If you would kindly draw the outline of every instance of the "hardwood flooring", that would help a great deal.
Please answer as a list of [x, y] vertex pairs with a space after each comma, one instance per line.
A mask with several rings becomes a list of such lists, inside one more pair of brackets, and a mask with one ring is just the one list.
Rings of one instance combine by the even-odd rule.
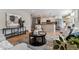
[[26, 34], [15, 36], [8, 39], [7, 39], [11, 44], [16, 45], [17, 43], [24, 42], [28, 43], [29, 39], [29, 33], [26, 33]]

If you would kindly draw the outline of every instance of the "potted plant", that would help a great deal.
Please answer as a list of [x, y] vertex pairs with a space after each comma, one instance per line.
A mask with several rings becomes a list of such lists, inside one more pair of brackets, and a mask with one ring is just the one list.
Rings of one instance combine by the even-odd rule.
[[55, 41], [55, 45], [53, 47], [54, 50], [67, 50], [67, 44], [65, 40], [60, 36], [59, 35], [59, 40], [55, 40], [54, 43]]

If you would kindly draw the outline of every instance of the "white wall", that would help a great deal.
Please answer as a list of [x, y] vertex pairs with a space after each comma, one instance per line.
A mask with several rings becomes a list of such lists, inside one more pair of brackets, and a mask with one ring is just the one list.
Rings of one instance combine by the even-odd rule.
[[0, 12], [0, 29], [4, 28], [5, 26], [5, 13], [4, 12]]
[[77, 28], [77, 30], [75, 30], [79, 32], [79, 10], [76, 10], [75, 17], [75, 25]]
[[26, 26], [26, 29], [30, 31], [31, 31], [32, 21], [31, 15], [27, 13], [25, 13], [24, 15], [23, 13], [23, 18], [25, 21], [24, 26]]
[[6, 15], [4, 14], [9, 13], [22, 16], [22, 19], [25, 20], [24, 26], [26, 26], [26, 29], [30, 31], [31, 30], [31, 26], [32, 22], [31, 23], [32, 18], [31, 20], [31, 14], [22, 12], [17, 11], [13, 10], [15, 11], [11, 10], [0, 10], [0, 29], [4, 28], [5, 27], [6, 27], [5, 23], [6, 19]]

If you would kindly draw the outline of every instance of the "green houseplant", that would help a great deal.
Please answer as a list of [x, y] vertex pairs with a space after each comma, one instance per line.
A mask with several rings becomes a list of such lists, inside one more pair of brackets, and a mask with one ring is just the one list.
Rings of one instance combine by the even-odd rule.
[[54, 50], [67, 50], [67, 45], [63, 38], [60, 36], [59, 35], [59, 40], [55, 40], [56, 43], [53, 47]]
[[79, 50], [79, 36], [69, 35], [66, 39], [68, 43], [72, 45], [76, 45]]

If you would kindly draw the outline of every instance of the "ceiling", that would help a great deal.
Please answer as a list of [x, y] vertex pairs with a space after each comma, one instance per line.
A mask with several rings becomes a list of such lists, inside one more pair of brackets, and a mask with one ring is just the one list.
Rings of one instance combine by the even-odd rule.
[[66, 14], [71, 13], [72, 9], [1, 9], [0, 11], [12, 11], [22, 13], [28, 13], [33, 14], [31, 15], [36, 17], [37, 16], [59, 16], [68, 15]]
[[[32, 15], [35, 16], [62, 16], [67, 14], [71, 12], [71, 10], [63, 9], [41, 9], [39, 10], [31, 10]], [[29, 9], [29, 11], [30, 11], [30, 10]]]

